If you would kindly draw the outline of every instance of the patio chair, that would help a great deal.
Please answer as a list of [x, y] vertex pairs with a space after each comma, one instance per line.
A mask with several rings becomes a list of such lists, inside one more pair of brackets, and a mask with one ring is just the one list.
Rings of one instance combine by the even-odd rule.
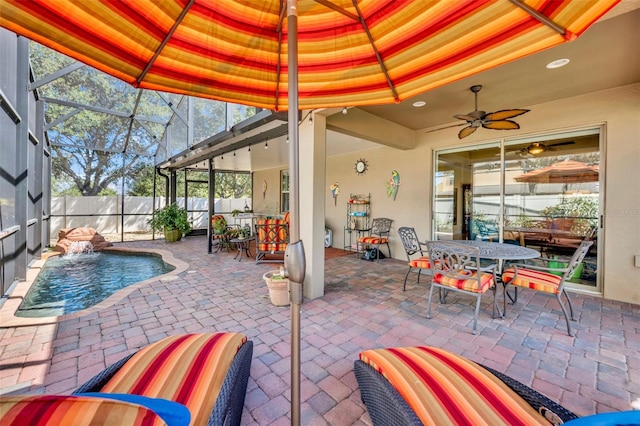
[[[166, 422], [165, 416], [179, 417], [179, 425], [185, 422], [180, 410], [186, 412], [188, 425], [240, 425], [253, 351], [253, 343], [240, 333], [203, 333], [171, 336], [151, 344], [112, 365], [80, 387], [71, 395], [35, 395], [0, 398], [0, 424], [39, 424], [36, 420], [51, 424], [165, 424], [157, 420], [156, 415]], [[45, 415], [57, 417], [53, 419], [41, 418]]]
[[535, 424], [557, 424], [578, 418], [575, 414], [521, 383], [503, 374], [463, 357], [435, 347], [421, 346], [377, 349], [363, 351], [354, 363], [354, 370], [362, 398], [374, 426], [398, 425], [449, 424], [486, 424], [490, 425]]
[[[260, 219], [255, 223], [256, 245], [256, 264], [265, 262], [272, 263], [284, 263], [284, 256], [289, 240], [289, 212], [287, 212], [282, 219]], [[267, 258], [268, 255], [282, 255], [281, 258], [275, 259], [271, 256]]]
[[[390, 228], [393, 220], [388, 218], [373, 218], [369, 236], [365, 236], [357, 238], [357, 251], [360, 252], [365, 250], [367, 246], [375, 246], [376, 250], [376, 262], [379, 261], [380, 246], [384, 244], [387, 246], [388, 253], [388, 257], [391, 258], [391, 253], [389, 243]], [[361, 246], [363, 250], [360, 250]]]
[[[573, 336], [571, 325], [567, 311], [561, 299], [561, 295], [564, 294], [569, 306], [571, 320], [575, 321], [573, 309], [570, 298], [565, 288], [565, 283], [571, 278], [591, 247], [594, 241], [582, 241], [571, 258], [567, 262], [564, 268], [555, 268], [541, 266], [521, 264], [511, 264], [509, 268], [505, 269], [502, 274], [502, 279], [504, 287], [504, 292], [506, 295], [507, 285], [513, 285], [519, 287], [523, 287], [542, 292], [555, 295], [564, 315], [566, 321], [568, 336]], [[547, 262], [558, 262], [558, 259], [540, 258], [539, 260]], [[504, 298], [503, 305], [506, 310], [506, 298]]]
[[[398, 232], [407, 256], [409, 268], [405, 276], [403, 287], [403, 291], [405, 291], [408, 276], [412, 270], [417, 270], [418, 278], [417, 280], [419, 284], [420, 275], [423, 270], [431, 274], [431, 267], [427, 248], [419, 240], [416, 232], [413, 227], [399, 227]], [[418, 257], [413, 256], [418, 255]]]
[[427, 241], [427, 245], [433, 274], [432, 283], [429, 294], [427, 318], [431, 318], [431, 305], [433, 290], [437, 287], [440, 291], [440, 302], [445, 303], [446, 296], [450, 290], [468, 294], [476, 297], [476, 302], [473, 326], [473, 334], [476, 334], [477, 321], [481, 300], [481, 296], [489, 290], [493, 290], [493, 319], [498, 308], [495, 295], [497, 279], [496, 274], [497, 265], [493, 264], [482, 267], [480, 262], [479, 251], [477, 247], [446, 241]]

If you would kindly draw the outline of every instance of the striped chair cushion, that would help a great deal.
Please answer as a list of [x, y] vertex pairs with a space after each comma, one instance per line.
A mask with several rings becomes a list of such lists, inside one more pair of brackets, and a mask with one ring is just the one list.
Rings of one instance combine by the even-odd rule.
[[358, 240], [359, 243], [368, 244], [384, 244], [388, 243], [388, 238], [371, 236], [366, 236], [368, 237], [359, 237]]
[[425, 425], [518, 425], [550, 424], [523, 399], [495, 376], [480, 366], [465, 358], [438, 348], [426, 346], [369, 350], [360, 353], [360, 359], [384, 376], [403, 398]]
[[412, 268], [417, 268], [430, 269], [431, 265], [430, 260], [428, 256], [422, 256], [420, 257], [412, 260], [408, 262], [409, 266]]
[[101, 392], [137, 394], [155, 398], [161, 398], [184, 404], [190, 411], [193, 425], [206, 425], [212, 411], [228, 369], [242, 344], [248, 339], [240, 333], [208, 333], [173, 336], [168, 337], [142, 349], [127, 362], [101, 390]]
[[258, 251], [265, 252], [282, 252], [286, 251], [287, 243], [261, 243], [259, 244], [258, 245]]
[[158, 426], [166, 424], [159, 415], [142, 405], [102, 398], [61, 395], [34, 395], [30, 396], [0, 396], [0, 424], [4, 426], [34, 426], [85, 425], [93, 424], [98, 425], [141, 425]]
[[265, 219], [257, 222], [259, 226], [257, 227], [258, 239], [259, 241], [270, 242], [275, 242], [277, 243], [286, 241], [288, 234], [288, 224], [284, 220], [278, 219]]
[[479, 293], [483, 293], [494, 285], [494, 279], [493, 274], [483, 273], [480, 278], [480, 289], [479, 286], [476, 271], [465, 270], [461, 270], [456, 273], [468, 276], [468, 278], [456, 278], [447, 276], [440, 273], [435, 273], [433, 277], [433, 282], [439, 284], [457, 288], [458, 289]]
[[515, 268], [507, 268], [502, 275], [502, 279], [505, 284], [511, 284], [553, 294], [558, 293], [559, 286], [562, 280], [562, 277], [551, 273], [535, 270], [523, 268], [517, 268], [517, 276], [514, 281]]

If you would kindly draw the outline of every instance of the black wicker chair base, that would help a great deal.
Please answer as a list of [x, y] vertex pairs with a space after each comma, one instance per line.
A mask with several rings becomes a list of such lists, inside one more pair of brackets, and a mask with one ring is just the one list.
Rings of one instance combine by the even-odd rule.
[[[214, 426], [227, 425], [240, 425], [246, 392], [253, 352], [253, 345], [252, 341], [246, 341], [240, 348], [231, 364], [221, 387], [220, 392], [208, 421], [208, 425]], [[133, 355], [133, 354], [126, 357], [110, 366], [78, 388], [74, 393], [95, 392], [100, 392], [104, 386], [115, 374]]]
[[[354, 363], [355, 374], [360, 390], [362, 400], [366, 407], [374, 426], [385, 426], [389, 425], [400, 426], [417, 426], [422, 424], [418, 417], [387, 379], [366, 363], [356, 359]], [[559, 419], [556, 423], [560, 423], [577, 418], [575, 414], [549, 399], [543, 395], [523, 384], [505, 375], [485, 366], [480, 365], [493, 374], [519, 395], [536, 410], [552, 422]], [[556, 414], [557, 418], [552, 415]]]

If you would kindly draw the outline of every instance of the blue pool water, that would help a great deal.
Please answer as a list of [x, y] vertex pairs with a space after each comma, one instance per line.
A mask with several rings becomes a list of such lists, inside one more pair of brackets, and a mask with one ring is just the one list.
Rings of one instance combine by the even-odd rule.
[[63, 315], [88, 308], [104, 300], [117, 291], [127, 286], [171, 271], [174, 267], [166, 263], [158, 256], [137, 253], [133, 254], [112, 252], [99, 252], [97, 253], [86, 253], [52, 257], [47, 260], [43, 268], [32, 285], [15, 315], [21, 317], [39, 317]]

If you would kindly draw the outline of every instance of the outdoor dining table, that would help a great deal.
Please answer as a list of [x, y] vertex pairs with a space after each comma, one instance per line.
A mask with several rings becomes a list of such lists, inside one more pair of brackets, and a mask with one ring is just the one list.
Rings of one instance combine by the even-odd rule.
[[529, 248], [512, 244], [494, 242], [479, 240], [456, 240], [452, 242], [474, 246], [478, 248], [480, 258], [500, 261], [511, 260], [526, 260], [538, 258], [542, 255], [539, 251]]

